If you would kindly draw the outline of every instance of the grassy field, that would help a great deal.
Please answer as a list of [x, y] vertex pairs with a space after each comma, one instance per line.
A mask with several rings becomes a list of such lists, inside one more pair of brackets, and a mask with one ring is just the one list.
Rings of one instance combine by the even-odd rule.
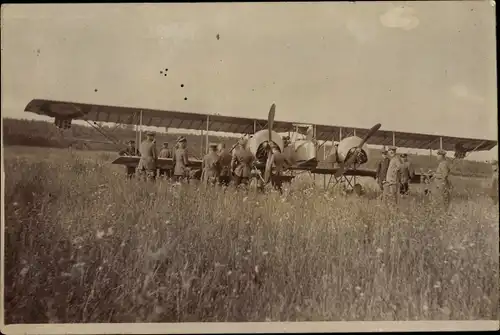
[[87, 322], [263, 321], [451, 320], [499, 319], [499, 283], [498, 206], [492, 203], [480, 182], [455, 179], [451, 212], [444, 214], [419, 195], [417, 190], [397, 207], [389, 207], [373, 197], [345, 196], [335, 190], [326, 192], [304, 181], [295, 183], [281, 196], [275, 193], [265, 195], [229, 189], [222, 193], [192, 185], [177, 186], [164, 181], [155, 184], [124, 179], [124, 167], [110, 166], [111, 155], [105, 153], [11, 147], [5, 147], [5, 323]]

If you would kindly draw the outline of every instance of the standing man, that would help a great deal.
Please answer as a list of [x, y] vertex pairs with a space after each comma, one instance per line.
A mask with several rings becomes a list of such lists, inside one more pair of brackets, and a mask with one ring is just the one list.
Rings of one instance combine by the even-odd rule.
[[203, 181], [204, 183], [208, 183], [210, 185], [216, 185], [218, 180], [220, 170], [219, 157], [217, 153], [217, 144], [213, 143], [209, 143], [209, 153], [205, 155], [202, 161]]
[[281, 176], [286, 167], [292, 165], [286, 155], [280, 152], [278, 146], [273, 142], [271, 142], [271, 146], [272, 154], [271, 159], [272, 159], [271, 182], [273, 187], [281, 193], [283, 193], [282, 188], [282, 180]]
[[414, 177], [415, 173], [412, 165], [409, 161], [406, 153], [402, 153], [401, 156], [402, 161], [401, 178], [400, 194], [405, 195], [409, 194], [409, 184], [410, 180]]
[[[160, 158], [172, 158], [172, 154], [169, 148], [169, 146], [168, 142], [164, 142], [162, 148], [159, 153], [158, 156]], [[169, 177], [171, 177], [171, 170], [169, 169], [164, 169], [160, 168], [159, 171], [160, 176]]]
[[384, 187], [384, 191], [387, 200], [396, 204], [398, 201], [399, 186], [401, 181], [401, 169], [402, 163], [400, 159], [396, 154], [397, 148], [394, 146], [389, 148], [389, 155], [390, 159], [385, 180]]
[[140, 153], [141, 157], [138, 165], [138, 169], [141, 173], [145, 173], [148, 180], [153, 181], [156, 179], [156, 174], [157, 152], [154, 132], [147, 132], [146, 134], [147, 138], [141, 143], [140, 148]]
[[498, 161], [496, 160], [491, 161], [492, 167], [492, 176], [490, 189], [491, 193], [492, 201], [493, 199], [494, 204], [498, 204], [498, 191], [499, 181], [498, 176], [499, 178], [498, 167]]
[[251, 169], [254, 158], [252, 153], [246, 147], [246, 138], [242, 138], [238, 141], [238, 145], [235, 149], [232, 156], [231, 165], [231, 170], [233, 171], [234, 175], [235, 186], [237, 187], [241, 184], [244, 184], [246, 187], [249, 183], [249, 179], [251, 174]]
[[225, 144], [221, 142], [218, 146], [218, 150], [220, 169], [219, 180], [219, 184], [223, 186], [228, 186], [231, 180], [231, 165], [232, 157], [229, 151], [225, 148]]
[[449, 209], [451, 198], [451, 184], [449, 180], [450, 171], [450, 167], [449, 163], [446, 159], [446, 151], [440, 149], [437, 153], [438, 165], [435, 173], [432, 178], [434, 183], [434, 187], [435, 191], [431, 193], [434, 196], [438, 203], [443, 206], [445, 210]]
[[[139, 156], [138, 150], [135, 147], [135, 140], [131, 140], [127, 142], [127, 148], [123, 150], [122, 149], [119, 153], [120, 156]], [[136, 167], [130, 166], [126, 166], [126, 170], [127, 178], [132, 179], [135, 173]]]
[[184, 180], [188, 175], [188, 166], [189, 162], [188, 157], [186, 146], [187, 146], [187, 141], [184, 136], [180, 136], [177, 140], [177, 148], [174, 155], [174, 180], [179, 181]]
[[384, 183], [386, 179], [387, 172], [390, 160], [386, 149], [383, 149], [381, 153], [382, 153], [382, 158], [379, 162], [377, 166], [376, 172], [376, 176], [377, 182], [382, 192], [383, 190], [384, 192]]

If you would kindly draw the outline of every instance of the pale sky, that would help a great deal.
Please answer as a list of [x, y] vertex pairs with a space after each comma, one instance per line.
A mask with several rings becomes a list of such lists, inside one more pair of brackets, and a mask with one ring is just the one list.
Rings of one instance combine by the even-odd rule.
[[[31, 115], [22, 111], [32, 98], [39, 98], [229, 115], [265, 118], [272, 102], [277, 104], [276, 119], [344, 126], [369, 127], [380, 121], [382, 129], [492, 139], [497, 139], [495, 8], [487, 1], [429, 2], [321, 3], [104, 4], [44, 5], [2, 5], [2, 54], [1, 63], [2, 95], [2, 115], [6, 117], [27, 118]], [[168, 76], [159, 74], [168, 67]]]

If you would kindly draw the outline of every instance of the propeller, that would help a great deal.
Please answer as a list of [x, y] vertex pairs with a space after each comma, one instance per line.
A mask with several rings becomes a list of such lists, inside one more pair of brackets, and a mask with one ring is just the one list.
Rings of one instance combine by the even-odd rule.
[[271, 148], [272, 136], [272, 132], [275, 114], [276, 105], [273, 103], [269, 111], [268, 116], [268, 155], [266, 165], [265, 167], [264, 180], [266, 184], [269, 181], [271, 172], [272, 164], [272, 152]]
[[311, 141], [312, 140], [314, 136], [313, 128], [311, 125], [306, 131], [306, 139], [307, 141]]
[[381, 125], [382, 124], [378, 123], [371, 128], [359, 144], [351, 155], [344, 163], [340, 165], [339, 169], [335, 172], [335, 177], [338, 178], [343, 175], [344, 171], [347, 166], [351, 166], [355, 161], [363, 146], [368, 140], [371, 137], [380, 129]]

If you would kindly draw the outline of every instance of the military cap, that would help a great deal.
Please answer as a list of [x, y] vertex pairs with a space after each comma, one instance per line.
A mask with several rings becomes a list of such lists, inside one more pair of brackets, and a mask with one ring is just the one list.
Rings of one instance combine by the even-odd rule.
[[180, 136], [177, 138], [177, 142], [179, 143], [182, 142], [186, 142], [187, 140], [184, 136]]
[[440, 149], [437, 151], [437, 155], [440, 155], [445, 156], [446, 155], [446, 151], [442, 149]]
[[397, 147], [395, 146], [391, 146], [387, 149], [390, 151], [395, 151], [393, 152], [397, 151]]
[[168, 146], [169, 143], [167, 142], [163, 142], [163, 145]]
[[402, 157], [407, 157], [407, 154], [406, 153], [402, 153], [401, 156]]
[[211, 148], [215, 148], [219, 145], [216, 143], [215, 143], [211, 142], [213, 143], [209, 143], [209, 147]]
[[155, 136], [155, 133], [151, 131], [149, 131], [145, 133], [147, 134], [145, 135], [150, 136]]
[[388, 152], [386, 148], [383, 148], [381, 151], [382, 154], [386, 154]]

